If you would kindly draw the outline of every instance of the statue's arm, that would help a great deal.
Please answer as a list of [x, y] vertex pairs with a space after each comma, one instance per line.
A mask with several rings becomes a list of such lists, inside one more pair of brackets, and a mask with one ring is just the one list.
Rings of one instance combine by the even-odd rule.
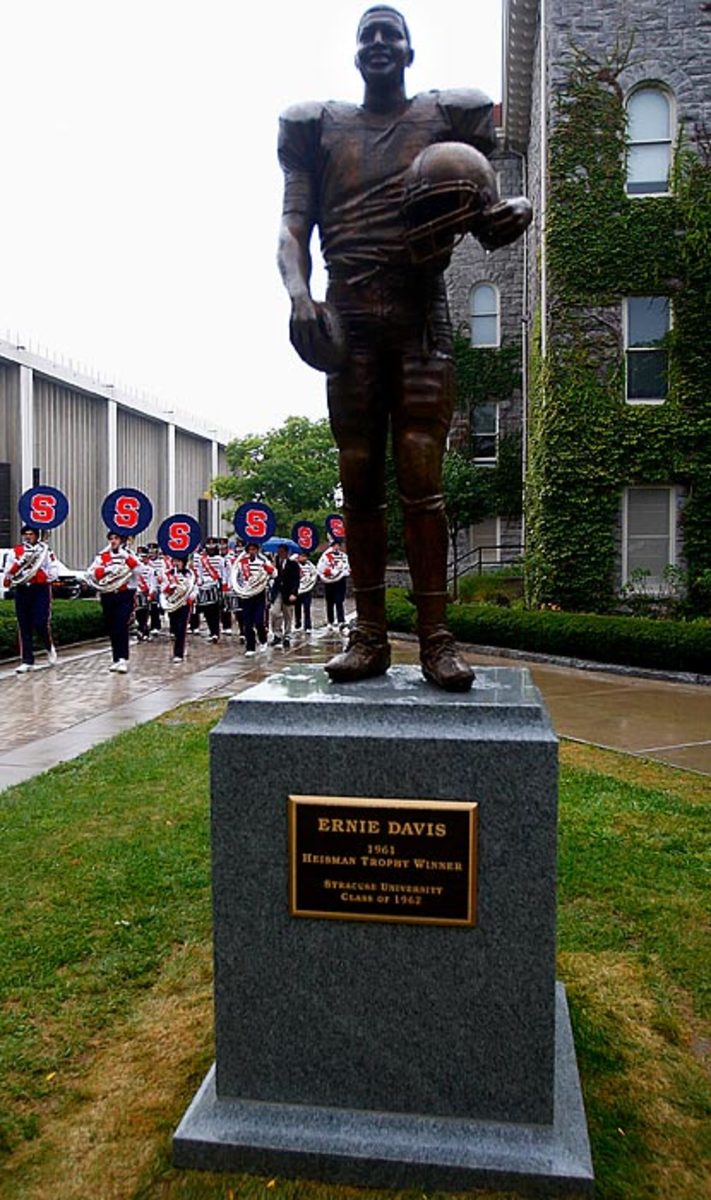
[[305, 298], [310, 299], [310, 282], [312, 266], [310, 243], [314, 222], [308, 217], [298, 213], [286, 213], [282, 218], [278, 243], [277, 260], [280, 273], [293, 307]]
[[314, 222], [302, 215], [292, 213], [283, 215], [280, 231], [277, 257], [280, 273], [291, 302], [291, 312], [289, 326], [290, 340], [299, 355], [307, 362], [311, 361], [323, 337], [316, 308], [310, 292], [311, 265], [310, 240]]
[[317, 313], [311, 294], [310, 284], [312, 267], [310, 248], [311, 237], [316, 221], [317, 204], [316, 157], [322, 110], [322, 104], [311, 102], [290, 107], [281, 115], [279, 127], [278, 156], [284, 175], [284, 198], [278, 244], [277, 261], [282, 280], [291, 301], [290, 338], [297, 352], [308, 360], [308, 351], [319, 330]]
[[[440, 93], [440, 104], [448, 114], [453, 137], [475, 147], [489, 158], [496, 147], [496, 137], [493, 118], [493, 106], [487, 95], [473, 89], [447, 91]], [[532, 207], [527, 197], [519, 196], [499, 201], [484, 214], [483, 219], [478, 217], [473, 232], [485, 249], [492, 250], [508, 245], [524, 233], [532, 218]]]

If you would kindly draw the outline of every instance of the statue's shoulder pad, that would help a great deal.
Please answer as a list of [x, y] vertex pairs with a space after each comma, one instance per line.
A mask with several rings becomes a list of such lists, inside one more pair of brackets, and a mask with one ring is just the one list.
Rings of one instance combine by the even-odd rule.
[[480, 89], [472, 88], [457, 88], [438, 91], [434, 93], [441, 105], [446, 108], [453, 108], [461, 110], [471, 110], [492, 107], [493, 103], [490, 97]]
[[326, 106], [324, 102], [316, 101], [306, 101], [290, 105], [280, 115], [280, 121], [287, 123], [296, 125], [309, 123], [319, 121], [322, 117]]

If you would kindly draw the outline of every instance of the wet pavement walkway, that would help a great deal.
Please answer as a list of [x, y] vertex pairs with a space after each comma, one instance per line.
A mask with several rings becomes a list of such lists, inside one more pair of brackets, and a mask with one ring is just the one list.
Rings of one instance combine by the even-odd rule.
[[[291, 662], [322, 663], [340, 648], [340, 638], [321, 626], [308, 639], [298, 633], [290, 649], [272, 648], [247, 660], [237, 636], [225, 637], [215, 646], [203, 635], [189, 638], [187, 660], [174, 666], [167, 632], [150, 642], [132, 646], [129, 674], [109, 673], [110, 655], [105, 643], [61, 650], [57, 667], [51, 668], [39, 659], [40, 670], [18, 677], [13, 664], [0, 665], [0, 790], [38, 774], [135, 725], [151, 719], [186, 701], [235, 694]], [[466, 650], [466, 656], [476, 665], [527, 666], [543, 695], [558, 735], [711, 775], [711, 687], [647, 679], [490, 656]], [[416, 663], [418, 649], [412, 640], [393, 640], [394, 663]]]

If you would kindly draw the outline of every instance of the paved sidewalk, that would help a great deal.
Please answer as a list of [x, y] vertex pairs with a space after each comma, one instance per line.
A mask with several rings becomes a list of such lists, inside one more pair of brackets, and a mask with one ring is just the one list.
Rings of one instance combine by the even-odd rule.
[[[237, 636], [212, 644], [203, 635], [189, 638], [187, 661], [178, 667], [172, 664], [170, 640], [166, 633], [150, 643], [132, 646], [129, 674], [121, 676], [109, 672], [110, 654], [103, 644], [60, 651], [59, 665], [17, 677], [11, 664], [0, 669], [0, 790], [77, 756], [94, 745], [189, 700], [235, 694], [290, 662], [322, 663], [339, 648], [340, 638], [320, 627], [310, 639], [301, 638], [286, 652], [275, 647], [246, 660]], [[544, 697], [558, 735], [658, 760], [711, 775], [711, 688], [649, 680], [520, 661], [519, 666], [528, 666]], [[394, 640], [394, 662], [417, 662], [417, 647], [412, 641]], [[511, 660], [467, 653], [473, 663], [512, 666]]]

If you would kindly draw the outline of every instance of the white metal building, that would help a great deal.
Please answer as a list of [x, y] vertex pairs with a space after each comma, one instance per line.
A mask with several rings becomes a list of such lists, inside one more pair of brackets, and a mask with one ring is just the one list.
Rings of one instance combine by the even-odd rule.
[[232, 434], [207, 427], [191, 415], [161, 410], [151, 403], [61, 365], [0, 339], [0, 546], [12, 545], [19, 533], [18, 500], [23, 490], [41, 483], [57, 487], [69, 497], [70, 511], [66, 523], [51, 534], [52, 546], [64, 563], [74, 568], [86, 566], [106, 540], [100, 512], [103, 498], [117, 487], [136, 487], [150, 496], [154, 511], [154, 522], [141, 539], [153, 540], [161, 520], [174, 512], [187, 512], [199, 520], [205, 534], [226, 532], [219, 501], [209, 499], [209, 487], [214, 475], [226, 473], [225, 446]]

